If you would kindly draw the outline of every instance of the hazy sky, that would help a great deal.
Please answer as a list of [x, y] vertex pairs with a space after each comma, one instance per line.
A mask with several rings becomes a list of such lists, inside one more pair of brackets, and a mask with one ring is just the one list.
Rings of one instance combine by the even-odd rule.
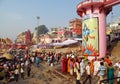
[[[69, 19], [70, 20], [74, 18], [81, 18], [77, 15], [76, 11], [76, 7], [81, 0], [0, 0], [0, 37], [4, 38], [6, 37], [10, 37], [12, 40], [16, 38], [17, 35], [21, 32], [25, 31], [29, 29], [30, 29], [32, 33], [37, 25], [37, 18], [35, 17], [39, 16], [40, 17], [39, 21], [39, 25], [43, 25], [42, 24], [46, 25], [46, 27], [50, 29], [52, 27], [68, 27], [69, 23]], [[118, 6], [113, 7], [113, 20], [116, 20], [116, 18], [120, 17], [120, 5], [116, 5]], [[111, 20], [111, 13], [110, 13], [107, 18], [110, 23]]]

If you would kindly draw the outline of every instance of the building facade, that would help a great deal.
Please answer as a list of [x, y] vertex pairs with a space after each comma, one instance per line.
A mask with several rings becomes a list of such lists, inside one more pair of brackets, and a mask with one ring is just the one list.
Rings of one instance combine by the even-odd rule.
[[73, 36], [77, 36], [78, 35], [82, 36], [82, 20], [77, 18], [70, 20], [69, 23], [69, 27], [72, 32], [73, 32]]

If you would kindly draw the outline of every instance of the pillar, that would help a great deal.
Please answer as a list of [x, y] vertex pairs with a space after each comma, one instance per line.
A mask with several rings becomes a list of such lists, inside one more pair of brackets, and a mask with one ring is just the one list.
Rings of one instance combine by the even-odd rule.
[[[82, 18], [86, 17], [87, 16], [89, 17], [86, 19], [94, 18], [98, 18], [98, 26], [99, 24], [98, 29], [98, 38], [97, 36], [98, 40], [99, 41], [96, 41], [98, 45], [98, 55], [97, 56], [93, 55], [88, 55], [88, 58], [92, 58], [90, 57], [94, 58], [92, 57], [104, 58], [106, 55], [106, 50], [107, 46], [106, 41], [106, 17], [107, 13], [106, 15], [106, 10], [103, 8], [101, 11], [99, 7], [95, 7], [93, 8], [87, 8], [85, 12], [82, 13]], [[90, 24], [95, 25], [97, 25], [91, 22]], [[83, 21], [84, 23], [84, 20]], [[82, 33], [83, 35], [83, 32]]]
[[99, 53], [100, 53], [99, 57], [101, 58], [106, 56], [106, 49], [107, 47], [106, 42], [107, 44], [106, 39], [106, 17], [105, 10], [104, 10], [100, 12], [98, 16], [99, 18]]

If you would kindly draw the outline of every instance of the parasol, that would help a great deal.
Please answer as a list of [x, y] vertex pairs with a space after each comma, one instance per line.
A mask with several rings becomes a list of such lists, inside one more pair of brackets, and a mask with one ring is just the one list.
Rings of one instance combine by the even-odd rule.
[[8, 53], [4, 53], [6, 54], [3, 54], [3, 58], [4, 57], [9, 60], [15, 59], [14, 58], [14, 56]]

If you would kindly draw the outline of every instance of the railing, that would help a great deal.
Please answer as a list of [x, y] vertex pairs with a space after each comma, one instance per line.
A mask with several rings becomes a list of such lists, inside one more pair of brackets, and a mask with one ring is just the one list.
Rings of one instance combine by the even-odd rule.
[[[112, 80], [120, 79], [120, 77], [116, 77], [112, 79], [105, 79], [100, 81], [100, 84], [104, 83], [105, 84], [109, 84], [109, 81]], [[114, 82], [114, 84], [115, 84], [115, 83]]]

